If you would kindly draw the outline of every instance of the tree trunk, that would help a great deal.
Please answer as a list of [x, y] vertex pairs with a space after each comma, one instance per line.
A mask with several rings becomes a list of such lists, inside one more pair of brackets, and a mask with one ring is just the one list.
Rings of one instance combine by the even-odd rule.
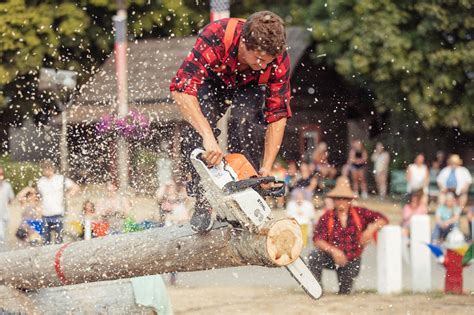
[[166, 273], [175, 271], [182, 272], [247, 265], [256, 265], [272, 267], [288, 265], [300, 255], [303, 245], [301, 232], [297, 223], [291, 219], [269, 221], [259, 234], [252, 234], [244, 230], [232, 228], [229, 224], [222, 224], [204, 235], [195, 234], [188, 225], [176, 227], [158, 228], [141, 232], [109, 236], [90, 240], [57, 245], [53, 245], [0, 253], [0, 284], [13, 286], [17, 288], [32, 289], [134, 277]]

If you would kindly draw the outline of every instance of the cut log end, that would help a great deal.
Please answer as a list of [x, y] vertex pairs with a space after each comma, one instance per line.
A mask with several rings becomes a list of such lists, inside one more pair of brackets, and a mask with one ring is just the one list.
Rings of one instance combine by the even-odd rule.
[[268, 229], [267, 242], [266, 241], [268, 255], [277, 266], [285, 266], [295, 261], [301, 253], [303, 249], [303, 239], [301, 230], [297, 222], [293, 219], [283, 219], [273, 223]]

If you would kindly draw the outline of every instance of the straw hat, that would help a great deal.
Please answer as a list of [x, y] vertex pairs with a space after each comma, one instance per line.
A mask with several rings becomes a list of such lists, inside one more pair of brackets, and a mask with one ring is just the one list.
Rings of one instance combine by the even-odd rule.
[[357, 198], [357, 195], [353, 192], [351, 188], [349, 179], [345, 176], [341, 176], [337, 178], [335, 187], [329, 192], [326, 196], [330, 198], [342, 198], [353, 199]]
[[453, 154], [449, 157], [448, 162], [450, 164], [455, 164], [459, 166], [460, 166], [464, 163], [463, 162], [459, 155], [457, 154]]

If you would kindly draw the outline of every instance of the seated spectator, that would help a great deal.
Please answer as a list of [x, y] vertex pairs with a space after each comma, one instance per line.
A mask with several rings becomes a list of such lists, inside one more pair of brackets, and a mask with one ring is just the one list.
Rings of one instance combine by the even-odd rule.
[[425, 158], [423, 153], [419, 153], [415, 158], [414, 163], [410, 164], [407, 169], [406, 177], [407, 183], [407, 193], [410, 194], [417, 191], [422, 190], [426, 194], [428, 193], [428, 189], [430, 177], [428, 168], [425, 163]]
[[402, 231], [403, 235], [408, 237], [410, 232], [410, 220], [413, 215], [422, 215], [428, 213], [428, 209], [426, 205], [423, 201], [423, 192], [422, 190], [412, 193], [410, 197], [409, 203], [404, 206], [402, 210]]
[[291, 161], [288, 163], [288, 167], [287, 172], [285, 178], [285, 184], [286, 184], [289, 191], [293, 190], [296, 184], [296, 183], [300, 177], [299, 170], [298, 172], [298, 167], [295, 161]]
[[19, 200], [21, 209], [21, 222], [19, 227], [16, 233], [17, 238], [21, 240], [26, 242], [31, 245], [37, 245], [42, 243], [41, 239], [42, 225], [42, 221], [41, 210], [39, 206], [39, 199], [37, 191], [31, 187], [27, 187], [18, 192], [17, 199]]
[[99, 237], [104, 236], [108, 234], [109, 224], [106, 222], [101, 222], [98, 218], [96, 212], [94, 203], [89, 200], [86, 200], [83, 205], [82, 222], [81, 221], [83, 232], [83, 240], [89, 240], [95, 237]]
[[173, 181], [170, 181], [160, 186], [155, 194], [155, 198], [159, 207], [160, 211], [160, 221], [164, 223], [167, 219], [167, 216], [171, 214], [173, 210], [173, 206], [176, 201], [178, 197], [177, 187]]
[[349, 179], [345, 177], [338, 177], [335, 188], [326, 195], [334, 200], [334, 210], [328, 211], [320, 218], [315, 228], [313, 240], [316, 250], [311, 253], [309, 257], [309, 267], [317, 280], [321, 283], [322, 272], [323, 268], [331, 269], [336, 271], [339, 283], [339, 294], [350, 294], [354, 280], [358, 275], [360, 271], [361, 257], [364, 247], [374, 238], [375, 233], [388, 223], [387, 218], [380, 213], [363, 208], [353, 206], [352, 203], [357, 195], [351, 190]]
[[106, 183], [106, 196], [97, 203], [98, 214], [103, 217], [104, 221], [110, 225], [109, 230], [109, 234], [114, 234], [121, 233], [123, 228], [123, 224], [125, 219], [128, 215], [131, 209], [131, 204], [125, 196], [121, 196], [118, 192], [118, 187], [112, 182], [110, 181]]
[[[315, 149], [312, 155], [312, 169], [318, 173], [321, 178], [326, 179], [332, 179], [336, 177], [337, 171], [335, 167], [329, 163], [329, 156], [327, 144], [324, 142], [320, 142]], [[319, 189], [324, 189], [324, 181], [319, 181], [318, 186]]]
[[189, 222], [190, 218], [190, 214], [188, 208], [186, 208], [184, 201], [177, 199], [173, 202], [171, 209], [171, 212], [167, 215], [165, 225], [169, 226], [170, 225], [178, 225]]
[[437, 179], [437, 182], [441, 193], [440, 196], [440, 203], [442, 203], [444, 197], [447, 192], [453, 192], [459, 199], [459, 205], [463, 210], [466, 205], [468, 200], [469, 189], [472, 182], [472, 177], [468, 169], [462, 166], [463, 162], [461, 158], [456, 154], [454, 154], [449, 157], [448, 162], [448, 166], [442, 169]]
[[293, 189], [300, 188], [304, 190], [305, 198], [307, 200], [312, 201], [316, 187], [317, 187], [317, 179], [314, 173], [311, 172], [310, 165], [306, 163], [302, 163], [300, 167], [300, 172], [301, 176], [297, 181], [294, 186]]
[[453, 227], [459, 224], [461, 209], [457, 204], [455, 196], [453, 193], [446, 193], [445, 203], [438, 206], [435, 217], [436, 223], [432, 235], [432, 242], [439, 244], [441, 244], [444, 240]]
[[446, 159], [446, 155], [444, 151], [440, 150], [436, 152], [435, 158], [432, 163], [430, 171], [430, 175], [431, 174], [437, 177], [442, 169], [446, 167], [447, 163]]
[[313, 204], [309, 201], [305, 200], [304, 193], [303, 189], [296, 189], [293, 194], [291, 199], [288, 203], [286, 207], [286, 216], [292, 218], [296, 220], [300, 226], [302, 233], [304, 246], [307, 246], [309, 231], [312, 223], [315, 218], [315, 212]]
[[474, 207], [471, 207], [466, 213], [466, 217], [468, 221], [469, 229], [469, 235], [468, 239], [472, 241], [474, 241]]

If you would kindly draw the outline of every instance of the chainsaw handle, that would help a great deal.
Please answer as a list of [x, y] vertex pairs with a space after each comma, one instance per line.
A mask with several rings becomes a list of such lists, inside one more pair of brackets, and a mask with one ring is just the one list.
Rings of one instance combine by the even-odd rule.
[[276, 197], [282, 197], [285, 195], [286, 189], [286, 185], [285, 181], [279, 180], [274, 180], [273, 183], [278, 185], [268, 188], [264, 188], [260, 187], [254, 188], [259, 194], [263, 196]]
[[[229, 193], [233, 193], [244, 190], [248, 188], [252, 188], [260, 194], [260, 195], [265, 196], [280, 197], [284, 195], [286, 186], [284, 181], [276, 180], [274, 176], [268, 176], [266, 177], [253, 177], [243, 180], [235, 181], [227, 183], [223, 188], [224, 192]], [[260, 184], [269, 184], [271, 183], [279, 185], [278, 187], [262, 188]]]
[[196, 153], [195, 158], [199, 160], [205, 164], [207, 168], [211, 169], [212, 168], [216, 168], [220, 170], [222, 170], [224, 166], [223, 165], [223, 164], [225, 161], [223, 158], [222, 162], [215, 166], [209, 166], [206, 160], [203, 156], [203, 154], [206, 152], [203, 150], [198, 150], [202, 152]]

